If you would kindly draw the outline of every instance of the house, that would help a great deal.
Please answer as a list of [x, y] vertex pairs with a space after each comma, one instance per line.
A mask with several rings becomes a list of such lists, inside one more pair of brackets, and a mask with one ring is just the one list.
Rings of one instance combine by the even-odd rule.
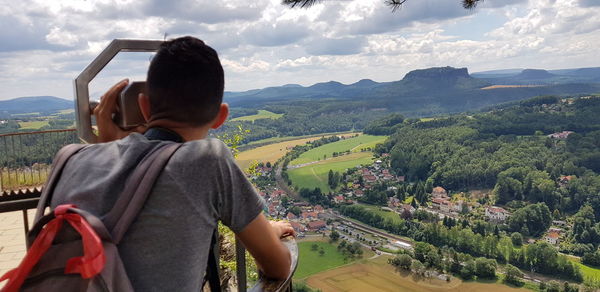
[[408, 204], [402, 204], [400, 208], [403, 212], [406, 211], [410, 212], [411, 215], [415, 213], [414, 212], [417, 210], [414, 207]]
[[315, 212], [302, 212], [301, 215], [302, 219], [316, 219], [318, 216], [319, 215]]
[[324, 211], [324, 209], [321, 205], [317, 205], [314, 207], [314, 211], [318, 213], [320, 213]]
[[326, 227], [326, 222], [321, 220], [317, 220], [319, 221], [313, 221], [308, 223], [308, 230], [315, 231], [323, 229], [327, 228]]
[[361, 197], [365, 194], [364, 193], [363, 191], [359, 189], [360, 190], [355, 190], [354, 193], [355, 196], [357, 197]]
[[437, 209], [443, 212], [449, 213], [452, 209], [453, 207], [453, 203], [448, 200], [447, 198], [433, 198], [432, 201], [432, 208]]
[[341, 195], [337, 195], [339, 196], [335, 196], [333, 199], [335, 203], [341, 203], [345, 201], [345, 198]]
[[366, 182], [370, 182], [371, 183], [377, 181], [377, 177], [373, 175], [364, 175], [363, 177]]
[[431, 194], [433, 198], [442, 198], [447, 197], [447, 192], [443, 187], [437, 186], [439, 187], [434, 187]]
[[489, 220], [498, 222], [502, 222], [506, 220], [510, 215], [509, 212], [504, 209], [500, 207], [494, 206], [487, 206], [485, 210], [485, 214], [488, 218]]
[[288, 220], [292, 220], [297, 218], [297, 216], [291, 212], [289, 212], [286, 217]]
[[546, 242], [550, 243], [548, 244], [557, 245], [560, 241], [560, 236], [558, 233], [554, 232], [550, 232], [545, 238]]
[[394, 197], [390, 197], [388, 200], [388, 207], [393, 208], [398, 207], [402, 205], [402, 203], [398, 198]]
[[549, 138], [560, 139], [567, 139], [570, 134], [575, 133], [572, 131], [561, 131], [563, 132], [559, 132], [548, 135]]
[[289, 223], [295, 231], [298, 232], [305, 232], [306, 230], [306, 228], [301, 224], [297, 222], [293, 222], [293, 221]]
[[557, 179], [558, 181], [559, 186], [563, 187], [567, 186], [574, 177], [575, 176], [562, 176]]
[[568, 227], [568, 225], [566, 221], [557, 220], [553, 220], [552, 223], [554, 225], [559, 226]]
[[398, 176], [398, 182], [404, 182], [405, 180], [405, 176]]

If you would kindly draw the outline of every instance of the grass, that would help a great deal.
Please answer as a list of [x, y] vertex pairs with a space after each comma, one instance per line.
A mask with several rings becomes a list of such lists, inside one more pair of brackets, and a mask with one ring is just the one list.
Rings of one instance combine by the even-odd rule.
[[373, 213], [377, 214], [383, 217], [384, 218], [388, 219], [395, 223], [400, 223], [402, 220], [398, 214], [394, 212], [381, 210], [381, 207], [379, 206], [370, 205], [366, 204], [359, 204], [363, 207], [367, 209]]
[[579, 267], [584, 277], [584, 281], [586, 282], [599, 283], [600, 281], [600, 269], [585, 265], [581, 263], [579, 258], [568, 256], [569, 261], [570, 261]]
[[430, 292], [438, 291], [467, 292], [483, 291], [496, 292], [505, 292], [529, 291], [527, 289], [510, 287], [506, 285], [497, 283], [495, 280], [489, 281], [472, 281], [464, 282], [454, 277], [448, 282], [437, 279], [423, 278], [417, 276], [406, 271], [397, 271], [386, 262], [390, 257], [383, 255], [374, 259], [359, 261], [353, 264], [321, 272], [308, 277], [305, 283], [314, 288], [320, 289], [324, 292], [335, 291], [404, 291], [415, 292], [419, 291]]
[[29, 121], [27, 122], [19, 122], [20, 129], [39, 129], [44, 126], [48, 125], [48, 121]]
[[26, 169], [12, 169], [4, 168], [0, 170], [0, 190], [14, 190], [22, 188], [36, 186], [41, 186], [46, 180], [51, 166], [40, 166], [40, 168], [36, 170]]
[[258, 110], [258, 114], [245, 116], [238, 117], [231, 120], [229, 121], [254, 121], [260, 119], [268, 119], [266, 118], [273, 119], [277, 119], [283, 116], [283, 114], [277, 114], [269, 111], [263, 110]]
[[347, 155], [340, 156], [313, 164], [298, 168], [288, 170], [288, 174], [294, 186], [301, 188], [311, 188], [319, 187], [323, 192], [327, 192], [331, 191], [328, 184], [328, 174], [329, 170], [341, 172], [358, 165], [367, 164], [371, 164], [373, 160], [372, 153], [370, 152], [360, 152]]
[[[300, 257], [298, 262], [298, 266], [294, 275], [294, 279], [301, 279], [317, 273], [347, 264], [351, 260], [345, 259], [344, 255], [337, 250], [337, 246], [323, 241], [304, 241], [298, 243]], [[315, 252], [310, 248], [314, 244], [318, 244], [318, 248]], [[318, 250], [322, 248], [325, 252], [323, 256], [319, 255]]]
[[290, 165], [297, 165], [324, 159], [325, 155], [328, 158], [333, 157], [333, 152], [344, 152], [349, 150], [353, 152], [360, 152], [362, 148], [373, 147], [377, 144], [384, 142], [387, 136], [360, 135], [360, 136], [331, 143], [312, 149], [304, 153], [294, 160], [290, 162]]

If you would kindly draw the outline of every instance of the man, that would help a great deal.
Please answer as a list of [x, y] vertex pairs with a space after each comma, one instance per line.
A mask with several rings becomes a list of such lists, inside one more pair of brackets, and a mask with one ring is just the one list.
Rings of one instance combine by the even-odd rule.
[[124, 80], [112, 87], [103, 97], [100, 104], [94, 111], [97, 118], [99, 144], [89, 146], [72, 157], [66, 165], [51, 202], [52, 207], [66, 203], [75, 204], [101, 218], [111, 209], [128, 176], [145, 155], [162, 141], [185, 142], [172, 157], [158, 179], [144, 207], [119, 246], [119, 251], [134, 289], [138, 291], [199, 291], [206, 266], [212, 233], [219, 219], [234, 232], [254, 258], [259, 267], [267, 276], [283, 279], [289, 274], [290, 260], [289, 252], [278, 239], [285, 235], [293, 235], [293, 230], [288, 223], [268, 221], [262, 213], [263, 204], [253, 187], [236, 164], [229, 149], [218, 139], [206, 139], [209, 129], [215, 129], [224, 123], [228, 115], [228, 106], [222, 102], [224, 86], [224, 73], [216, 52], [194, 37], [183, 37], [163, 43], [151, 62], [147, 78], [148, 96], [139, 95], [139, 104], [148, 129], [143, 135], [122, 130], [111, 119], [116, 110], [116, 98], [129, 81]]

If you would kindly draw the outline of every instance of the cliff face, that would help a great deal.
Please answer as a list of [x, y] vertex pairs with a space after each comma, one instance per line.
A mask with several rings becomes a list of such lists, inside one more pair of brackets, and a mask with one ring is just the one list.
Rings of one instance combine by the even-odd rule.
[[407, 81], [419, 79], [430, 79], [434, 80], [436, 79], [441, 80], [463, 78], [471, 78], [468, 73], [468, 68], [454, 68], [449, 66], [447, 67], [436, 67], [425, 69], [418, 70], [414, 70], [406, 74], [402, 81]]
[[428, 89], [450, 88], [461, 89], [477, 88], [484, 87], [487, 83], [478, 79], [472, 78], [469, 74], [467, 68], [439, 67], [425, 69], [412, 71], [406, 74], [402, 81], [407, 86]]

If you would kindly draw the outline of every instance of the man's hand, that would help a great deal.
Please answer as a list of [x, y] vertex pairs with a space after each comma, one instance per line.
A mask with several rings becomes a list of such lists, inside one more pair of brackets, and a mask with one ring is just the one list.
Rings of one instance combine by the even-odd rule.
[[291, 235], [295, 237], [296, 235], [295, 231], [289, 222], [281, 221], [268, 221], [275, 232], [275, 233], [279, 238], [283, 238]]
[[128, 85], [129, 81], [128, 79], [124, 79], [113, 86], [102, 96], [99, 105], [95, 107], [93, 113], [96, 117], [96, 122], [98, 129], [98, 137], [97, 141], [100, 143], [104, 142], [108, 142], [123, 138], [133, 132], [138, 132], [142, 133], [146, 130], [146, 126], [139, 126], [132, 130], [126, 131], [118, 127], [113, 120], [113, 116], [117, 111], [117, 99], [122, 90]]

